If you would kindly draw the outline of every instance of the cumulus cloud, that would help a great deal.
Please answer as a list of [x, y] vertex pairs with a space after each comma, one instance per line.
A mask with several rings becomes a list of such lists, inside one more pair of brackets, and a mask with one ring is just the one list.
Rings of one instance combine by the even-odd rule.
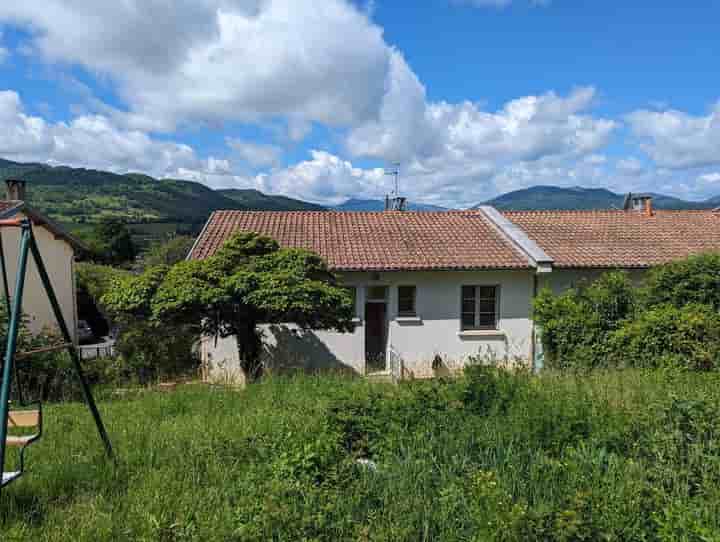
[[202, 169], [209, 161], [200, 159], [189, 145], [156, 140], [144, 133], [134, 130], [124, 130], [117, 127], [106, 117], [99, 115], [81, 115], [68, 122], [49, 123], [42, 118], [26, 114], [19, 96], [15, 91], [0, 91], [0, 124], [4, 127], [0, 132], [0, 156], [14, 160], [47, 162], [111, 170], [116, 172], [139, 171], [159, 176], [173, 175], [182, 167]]
[[254, 181], [259, 190], [272, 193], [280, 193], [324, 203], [339, 203], [347, 199], [349, 194], [358, 197], [377, 197], [381, 194], [378, 190], [384, 179], [384, 169], [365, 169], [354, 167], [351, 163], [325, 151], [311, 150], [311, 159], [301, 162], [290, 167], [257, 176]]
[[111, 77], [131, 110], [127, 120], [142, 129], [171, 130], [180, 122], [203, 122], [248, 121], [285, 116], [332, 125], [347, 124], [375, 116], [382, 98], [391, 53], [379, 28], [360, 10], [344, 0], [324, 0], [321, 10], [313, 0], [156, 0], [117, 2], [113, 0], [48, 0], [41, 2], [0, 2], [0, 19], [28, 26], [32, 31], [32, 44], [46, 59], [80, 65], [88, 69]]
[[640, 110], [628, 115], [627, 120], [634, 135], [639, 138], [641, 147], [659, 166], [672, 169], [682, 169], [716, 165], [720, 164], [720, 102], [718, 102], [706, 116], [696, 116], [677, 110], [658, 111]]
[[[425, 87], [399, 50], [384, 41], [382, 29], [369, 18], [367, 12], [345, 0], [324, 0], [321, 10], [313, 0], [95, 0], [46, 0], [39, 2], [0, 2], [0, 21], [8, 21], [29, 31], [27, 47], [52, 64], [81, 67], [111, 82], [124, 104], [116, 108], [94, 102], [67, 123], [51, 123], [24, 113], [17, 94], [6, 92], [5, 114], [12, 118], [0, 136], [0, 154], [17, 159], [48, 160], [115, 170], [139, 170], [158, 176], [170, 175], [199, 180], [213, 187], [246, 186], [331, 204], [347, 197], [382, 197], [389, 183], [380, 169], [356, 167], [359, 160], [402, 161], [402, 190], [413, 199], [447, 205], [471, 205], [504, 191], [542, 182], [570, 185], [600, 183], [605, 159], [598, 153], [613, 135], [618, 123], [592, 114], [595, 88], [582, 86], [568, 93], [550, 92], [511, 100], [493, 112], [474, 102], [429, 101]], [[219, 131], [225, 122], [269, 123], [283, 133], [278, 139], [289, 143], [304, 140], [315, 125], [330, 127], [342, 150], [340, 156], [313, 149], [307, 160], [281, 168], [282, 147], [264, 142], [228, 139], [229, 157], [200, 158], [192, 147], [151, 136], [156, 131], [172, 132], [182, 123], [208, 123]], [[268, 170], [257, 175], [237, 174], [233, 160]]]
[[698, 176], [698, 182], [705, 184], [709, 184], [720, 183], [720, 172], [714, 172], [710, 173], [703, 174]]
[[605, 145], [616, 126], [615, 122], [609, 119], [596, 118], [584, 112], [591, 106], [595, 93], [593, 88], [578, 88], [565, 97], [550, 92], [540, 96], [529, 96], [510, 101], [498, 112], [483, 111], [478, 104], [470, 102], [452, 104], [444, 102], [428, 103], [425, 97], [425, 89], [409, 69], [400, 55], [394, 53], [388, 91], [378, 120], [365, 123], [352, 131], [348, 136], [347, 147], [351, 155], [414, 163], [417, 169], [449, 168], [453, 165], [487, 163], [500, 165], [516, 161], [531, 161], [547, 156], [563, 156], [574, 158], [590, 154]]
[[255, 143], [234, 138], [226, 138], [227, 145], [234, 150], [241, 159], [253, 166], [273, 166], [279, 164], [282, 154], [282, 148], [275, 145]]

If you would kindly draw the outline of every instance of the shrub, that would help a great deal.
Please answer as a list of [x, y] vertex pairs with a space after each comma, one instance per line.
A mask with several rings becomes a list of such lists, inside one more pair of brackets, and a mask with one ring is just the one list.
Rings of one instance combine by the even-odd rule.
[[699, 303], [713, 306], [720, 311], [720, 253], [709, 253], [690, 257], [684, 260], [659, 266], [649, 271], [641, 296], [644, 305], [649, 307], [664, 304], [671, 304], [678, 308], [690, 303]]
[[717, 368], [720, 363], [720, 317], [714, 308], [707, 305], [691, 304], [680, 308], [670, 305], [663, 305], [651, 308], [640, 313], [636, 319], [628, 321], [609, 337], [609, 347], [615, 360], [620, 364], [649, 367], [678, 366], [698, 370], [706, 370]]
[[464, 371], [466, 383], [462, 398], [463, 403], [468, 410], [478, 414], [505, 413], [526, 381], [517, 374], [504, 369], [500, 369], [484, 365], [468, 365]]
[[569, 290], [559, 295], [555, 295], [548, 289], [541, 290], [534, 302], [534, 318], [541, 328], [542, 332], [541, 336], [549, 368], [591, 368], [607, 365], [609, 353], [606, 342], [608, 335], [619, 327], [621, 322], [634, 313], [636, 304], [635, 290], [627, 274], [623, 272], [611, 272], [603, 275], [596, 281], [586, 286]]

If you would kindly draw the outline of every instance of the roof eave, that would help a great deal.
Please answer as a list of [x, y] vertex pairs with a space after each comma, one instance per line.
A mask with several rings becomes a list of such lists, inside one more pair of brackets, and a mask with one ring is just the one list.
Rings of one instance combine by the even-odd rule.
[[62, 227], [23, 201], [18, 201], [16, 205], [6, 210], [0, 214], [0, 218], [7, 218], [21, 212], [28, 216], [35, 224], [44, 227], [56, 236], [64, 240], [73, 247], [76, 252], [89, 252], [89, 248], [77, 238], [68, 232]]

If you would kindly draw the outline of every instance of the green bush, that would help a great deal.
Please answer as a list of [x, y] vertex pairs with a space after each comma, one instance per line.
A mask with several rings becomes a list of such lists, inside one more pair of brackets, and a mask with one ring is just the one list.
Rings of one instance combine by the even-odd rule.
[[709, 253], [689, 257], [684, 260], [671, 263], [656, 267], [649, 271], [641, 292], [642, 301], [644, 305], [650, 307], [663, 304], [671, 304], [679, 308], [689, 303], [699, 303], [713, 306], [716, 310], [720, 310], [720, 253]]
[[467, 383], [463, 393], [462, 400], [466, 408], [478, 414], [505, 413], [520, 392], [523, 385], [527, 385], [520, 375], [525, 373], [518, 372], [514, 373], [507, 370], [479, 364], [467, 365], [463, 372]]
[[548, 367], [561, 369], [574, 368], [593, 368], [607, 366], [609, 351], [607, 345], [607, 337], [620, 326], [622, 321], [634, 313], [636, 305], [636, 292], [627, 274], [623, 272], [611, 272], [603, 275], [593, 283], [555, 295], [548, 289], [543, 289], [534, 300], [534, 318], [542, 331], [542, 339]]
[[696, 370], [708, 370], [720, 367], [720, 316], [714, 308], [708, 305], [690, 304], [680, 308], [670, 305], [662, 305], [650, 308], [642, 312], [633, 320], [629, 320], [609, 337], [608, 343], [613, 357], [619, 365], [632, 365], [638, 367], [654, 367], [673, 366], [684, 367]]

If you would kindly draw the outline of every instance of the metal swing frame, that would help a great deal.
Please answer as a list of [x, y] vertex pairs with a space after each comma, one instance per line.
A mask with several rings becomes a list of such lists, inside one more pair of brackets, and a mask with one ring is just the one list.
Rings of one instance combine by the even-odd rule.
[[[4, 251], [2, 247], [2, 239], [0, 235], [0, 263], [9, 317], [8, 330], [2, 369], [2, 379], [0, 383], [0, 465], [4, 471], [8, 432], [9, 403], [13, 372], [16, 359], [42, 351], [66, 349], [70, 357], [81, 386], [85, 401], [91, 413], [108, 458], [115, 459], [112, 446], [82, 367], [79, 355], [63, 315], [33, 233], [32, 224], [29, 219], [0, 220], [0, 231], [4, 228], [21, 228], [15, 291], [12, 303], [10, 299]], [[42, 283], [64, 340], [62, 344], [25, 353], [16, 353], [19, 328], [22, 322], [22, 305], [29, 255], [32, 255]], [[0, 490], [24, 473], [23, 447], [20, 452], [21, 456], [20, 471], [13, 477], [0, 483]], [[19, 391], [20, 402], [24, 404], [21, 391]], [[18, 391], [21, 386], [18, 379]], [[17, 377], [17, 366], [15, 370]]]

